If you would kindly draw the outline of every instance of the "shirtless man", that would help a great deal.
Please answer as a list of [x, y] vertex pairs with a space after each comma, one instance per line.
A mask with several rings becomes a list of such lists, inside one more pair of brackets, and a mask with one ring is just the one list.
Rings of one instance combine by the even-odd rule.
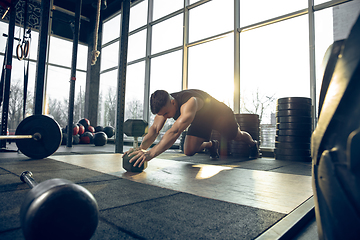
[[[189, 127], [184, 143], [184, 155], [191, 156], [205, 148], [209, 149], [211, 159], [219, 157], [218, 152], [219, 142], [215, 140], [209, 141], [213, 129], [219, 131], [222, 137], [224, 137], [228, 140], [242, 141], [249, 144], [250, 150], [250, 158], [258, 158], [258, 145], [257, 141], [253, 140], [250, 134], [240, 130], [235, 118], [232, 109], [220, 102], [205, 92], [200, 90], [191, 89], [169, 94], [169, 93], [163, 90], [158, 90], [153, 93], [150, 100], [151, 112], [156, 115], [153, 123], [144, 137], [142, 142], [139, 148], [133, 150], [129, 155], [131, 158], [129, 162], [136, 166], [141, 166], [145, 161], [149, 161], [162, 153], [171, 147], [181, 134], [185, 130]], [[160, 132], [168, 118], [172, 118], [176, 120], [172, 127], [166, 132], [159, 143], [147, 151]]]

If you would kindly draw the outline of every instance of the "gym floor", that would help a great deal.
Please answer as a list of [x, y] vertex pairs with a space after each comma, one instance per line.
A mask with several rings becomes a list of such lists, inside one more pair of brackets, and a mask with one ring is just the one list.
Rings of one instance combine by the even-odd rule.
[[[224, 157], [211, 161], [206, 153], [199, 153], [191, 157], [186, 156], [176, 149], [171, 149], [149, 162], [147, 169], [141, 173], [129, 173], [122, 169], [122, 155], [114, 153], [115, 149], [114, 145], [108, 144], [101, 147], [90, 145], [77, 145], [72, 148], [61, 146], [55, 154], [43, 160], [32, 160], [18, 152], [1, 152], [0, 157], [0, 231], [0, 239], [24, 239], [21, 229], [19, 213], [23, 198], [30, 188], [19, 180], [19, 176], [24, 170], [32, 171], [37, 182], [41, 182], [52, 178], [63, 178], [83, 186], [93, 194], [97, 201], [100, 211], [98, 228], [91, 239], [276, 239], [293, 226], [305, 213], [311, 213], [314, 205], [312, 196], [311, 175], [311, 162], [280, 161], [265, 157], [253, 160]], [[309, 220], [301, 223], [300, 231], [294, 231], [285, 236], [289, 239], [318, 239], [315, 218], [310, 214]], [[16, 144], [8, 144], [8, 150], [16, 150]], [[124, 151], [130, 148], [124, 145]]]

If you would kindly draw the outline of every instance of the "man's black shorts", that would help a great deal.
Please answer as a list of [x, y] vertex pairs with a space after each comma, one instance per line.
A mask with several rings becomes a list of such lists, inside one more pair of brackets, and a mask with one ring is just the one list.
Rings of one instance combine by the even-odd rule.
[[187, 135], [195, 136], [201, 138], [205, 139], [207, 142], [211, 136], [212, 130], [216, 130], [220, 132], [221, 136], [226, 138], [227, 140], [231, 140], [235, 138], [237, 134], [238, 130], [238, 125], [233, 112], [228, 106], [221, 102], [218, 102], [210, 106], [211, 110], [207, 109], [202, 109], [198, 111], [194, 120], [190, 126], [188, 130]]

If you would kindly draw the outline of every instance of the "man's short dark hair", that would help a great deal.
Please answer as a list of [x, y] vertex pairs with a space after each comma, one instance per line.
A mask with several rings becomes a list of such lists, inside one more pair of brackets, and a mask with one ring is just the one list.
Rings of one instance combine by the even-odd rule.
[[151, 94], [150, 103], [151, 111], [153, 114], [157, 114], [170, 100], [170, 96], [168, 92], [164, 90], [158, 90]]

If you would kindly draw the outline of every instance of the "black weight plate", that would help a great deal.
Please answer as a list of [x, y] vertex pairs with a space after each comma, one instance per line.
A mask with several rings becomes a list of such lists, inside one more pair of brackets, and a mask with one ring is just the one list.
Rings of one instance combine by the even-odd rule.
[[245, 131], [250, 132], [248, 131], [255, 132], [260, 132], [261, 129], [258, 127], [243, 126], [239, 125], [239, 126], [241, 130], [241, 131]]
[[230, 142], [232, 143], [230, 143], [232, 147], [235, 146], [233, 147], [242, 148], [249, 148], [249, 145], [247, 143], [235, 141], [234, 140]]
[[261, 129], [260, 128], [252, 127], [245, 127], [239, 126], [242, 132], [243, 131], [256, 133], [260, 133], [261, 131]]
[[235, 121], [239, 124], [237, 125], [243, 126], [247, 126], [260, 127], [260, 122], [256, 120], [252, 121], [237, 120]]
[[238, 124], [241, 129], [246, 128], [251, 128], [255, 130], [259, 130], [260, 128], [260, 124], [254, 123], [238, 123]]
[[236, 120], [236, 122], [240, 125], [245, 125], [256, 126], [260, 126], [260, 122], [257, 120]]
[[302, 149], [306, 150], [304, 149], [310, 150], [310, 143], [300, 143], [284, 142], [275, 142], [275, 148], [279, 148], [296, 149]]
[[324, 69], [324, 70], [319, 98], [319, 102], [318, 107], [319, 105], [318, 113], [320, 117], [320, 114], [325, 97], [328, 88], [333, 75], [340, 51], [341, 51], [343, 44], [345, 40], [338, 40], [340, 41], [335, 41], [327, 50], [323, 59], [322, 65], [322, 69]]
[[303, 130], [310, 130], [312, 129], [311, 124], [303, 123], [277, 123], [276, 125], [276, 129], [283, 130], [281, 129], [286, 129]]
[[311, 152], [310, 149], [305, 150], [303, 149], [298, 149], [292, 148], [294, 149], [282, 148], [277, 148], [274, 150], [275, 154], [283, 155], [287, 155], [304, 156], [311, 156]]
[[275, 141], [280, 142], [284, 142], [301, 143], [310, 143], [311, 141], [311, 137], [288, 136], [277, 136], [277, 134], [275, 137]]
[[312, 161], [311, 156], [297, 156], [285, 155], [275, 154], [275, 158], [276, 160], [291, 161], [306, 162], [310, 162]]
[[258, 120], [259, 119], [259, 115], [257, 114], [236, 114], [234, 115], [236, 119], [246, 119], [248, 120], [252, 119], [250, 120], [256, 119]]
[[311, 124], [312, 120], [312, 119], [309, 115], [308, 117], [300, 116], [288, 116], [286, 117], [276, 117], [276, 122], [279, 123], [287, 122], [294, 123], [300, 122], [301, 123], [307, 123]]
[[281, 98], [277, 100], [277, 104], [290, 103], [297, 102], [295, 103], [299, 103], [310, 104], [311, 106], [311, 98], [299, 97], [287, 97], [285, 98]]
[[311, 112], [311, 106], [310, 104], [294, 103], [288, 103], [284, 104], [278, 104], [276, 107], [277, 112], [279, 110], [288, 110], [293, 109], [310, 110]]
[[290, 129], [286, 130], [278, 130], [278, 128], [276, 131], [276, 135], [281, 136], [296, 136], [311, 137], [312, 132], [310, 131], [312, 130], [294, 130]]
[[311, 116], [311, 111], [309, 110], [293, 109], [295, 110], [284, 110], [276, 111], [275, 116], [278, 117], [296, 116], [312, 117]]
[[56, 152], [60, 145], [62, 140], [62, 134], [61, 129], [57, 122], [53, 118], [43, 115], [33, 115], [28, 117], [21, 121], [16, 130], [15, 135], [32, 135], [36, 133], [41, 133], [41, 140], [27, 139], [18, 139], [16, 142], [18, 149], [25, 155], [31, 158], [36, 159], [40, 159], [45, 158], [51, 155]]
[[235, 118], [236, 121], [242, 123], [248, 123], [252, 124], [255, 123], [259, 124], [260, 122], [261, 121], [257, 118], [252, 119], [248, 118], [250, 119], [245, 119], [241, 118], [237, 117], [239, 118]]

